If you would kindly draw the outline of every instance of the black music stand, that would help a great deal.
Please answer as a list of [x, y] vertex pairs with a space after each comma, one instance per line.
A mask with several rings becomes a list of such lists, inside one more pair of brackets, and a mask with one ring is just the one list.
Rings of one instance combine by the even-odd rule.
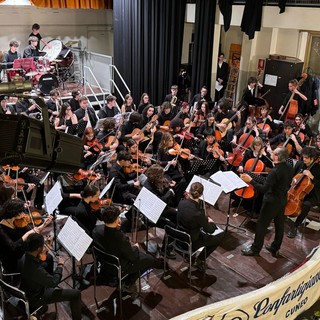
[[87, 121], [80, 121], [77, 126], [78, 136], [82, 137], [83, 134], [85, 130], [88, 123]]
[[190, 174], [195, 174], [205, 172], [207, 172], [211, 170], [215, 164], [217, 160], [218, 159], [210, 159], [206, 160], [196, 160], [194, 161], [190, 170]]

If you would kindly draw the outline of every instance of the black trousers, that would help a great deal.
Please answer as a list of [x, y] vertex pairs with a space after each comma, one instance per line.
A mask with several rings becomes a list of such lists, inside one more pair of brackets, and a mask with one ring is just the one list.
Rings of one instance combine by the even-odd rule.
[[47, 288], [44, 293], [42, 297], [39, 301], [39, 305], [51, 304], [52, 303], [65, 301], [69, 301], [70, 303], [71, 310], [72, 316], [72, 320], [81, 320], [81, 293], [79, 290], [73, 289], [48, 288]]
[[313, 195], [314, 194], [310, 193], [305, 196], [305, 197], [302, 204], [302, 210], [300, 214], [297, 218], [295, 222], [295, 225], [298, 226], [302, 223], [307, 216], [311, 208], [318, 203], [317, 199], [313, 197]]
[[[203, 246], [207, 247], [206, 248], [206, 252], [204, 250], [199, 254], [198, 259], [203, 261], [208, 257], [209, 257], [212, 252], [219, 246], [224, 236], [224, 232], [223, 232], [218, 235], [214, 236], [210, 235], [202, 234], [201, 239], [200, 237], [198, 241], [193, 242], [193, 251], [197, 250], [198, 249]], [[206, 253], [206, 257], [205, 254], [205, 252]]]
[[276, 251], [280, 249], [282, 243], [284, 231], [284, 222], [285, 218], [284, 214], [285, 204], [281, 204], [273, 202], [266, 202], [264, 201], [261, 208], [260, 215], [257, 222], [255, 237], [254, 242], [251, 247], [253, 251], [258, 252], [262, 249], [264, 242], [264, 237], [270, 224], [274, 219], [275, 231], [275, 235], [274, 240], [271, 245], [272, 249]]

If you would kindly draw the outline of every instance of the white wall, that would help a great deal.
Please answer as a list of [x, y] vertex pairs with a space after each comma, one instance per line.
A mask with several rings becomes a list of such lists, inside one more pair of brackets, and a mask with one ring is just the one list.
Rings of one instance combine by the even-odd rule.
[[0, 6], [0, 51], [8, 51], [10, 40], [18, 40], [21, 44], [18, 52], [22, 52], [27, 43], [28, 36], [31, 31], [31, 27], [33, 23], [37, 23], [41, 25], [40, 33], [46, 41], [54, 39], [60, 39], [64, 43], [70, 40], [75, 41], [81, 41], [82, 49], [86, 48], [88, 50], [95, 52], [109, 55], [113, 55], [113, 16], [111, 10], [95, 10], [73, 9], [57, 9], [39, 8], [32, 6]]

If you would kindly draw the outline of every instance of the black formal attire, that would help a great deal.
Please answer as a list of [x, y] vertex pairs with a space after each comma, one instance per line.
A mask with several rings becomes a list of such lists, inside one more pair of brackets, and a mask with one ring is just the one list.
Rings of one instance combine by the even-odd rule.
[[251, 250], [255, 253], [259, 253], [263, 246], [266, 231], [272, 220], [274, 220], [275, 228], [275, 235], [274, 240], [271, 245], [272, 251], [275, 252], [279, 250], [282, 243], [284, 231], [284, 221], [285, 219], [284, 212], [287, 201], [287, 191], [289, 190], [293, 175], [293, 169], [288, 163], [278, 163], [270, 172], [264, 184], [260, 184], [252, 179], [251, 183], [256, 190], [264, 194], [263, 201], [259, 217], [257, 223], [255, 237], [253, 244], [251, 246]]
[[242, 113], [241, 120], [241, 125], [242, 127], [246, 125], [245, 124], [246, 120], [249, 115], [249, 105], [255, 105], [255, 88], [251, 89], [250, 89], [249, 85], [244, 89], [243, 94], [241, 100], [243, 108], [244, 106], [245, 108]]
[[[87, 107], [88, 116], [92, 127], [94, 128], [95, 127], [98, 120], [97, 116], [94, 109], [91, 107]], [[84, 117], [86, 112], [85, 111], [84, 109], [80, 108], [73, 113], [76, 115], [79, 122], [80, 123]], [[83, 134], [83, 132], [79, 132], [79, 134]]]
[[219, 99], [223, 98], [225, 89], [227, 85], [228, 77], [228, 70], [229, 68], [228, 63], [224, 62], [223, 61], [220, 67], [219, 63], [218, 61], [217, 68], [217, 73], [216, 80], [221, 79], [223, 80], [222, 85], [223, 86], [221, 90], [219, 91], [215, 90], [215, 101], [218, 102], [219, 100]]
[[[282, 144], [287, 141], [286, 135], [285, 133], [281, 133], [270, 139], [270, 141], [269, 141], [271, 146], [279, 146], [277, 145]], [[297, 156], [299, 156], [299, 154], [296, 150], [295, 144], [290, 138], [286, 146], [291, 146], [292, 150], [291, 157], [294, 158]], [[296, 136], [296, 138], [300, 146], [302, 146], [301, 140], [299, 136]]]
[[[314, 177], [313, 180], [311, 180], [314, 185], [313, 189], [304, 197], [302, 204], [302, 209], [300, 214], [297, 218], [294, 225], [298, 226], [302, 223], [307, 216], [309, 212], [312, 207], [319, 204], [320, 202], [320, 165], [319, 163], [315, 163], [310, 169], [308, 169]], [[297, 174], [307, 169], [307, 167], [304, 163], [303, 161], [298, 161], [295, 166], [294, 168], [295, 174]]]
[[[175, 116], [179, 111], [180, 109], [180, 104], [181, 102], [178, 96], [177, 97], [176, 95], [177, 99], [174, 105], [172, 105], [172, 112]], [[164, 101], [167, 102], [171, 102], [173, 97], [174, 96], [170, 93], [171, 94], [166, 95]]]
[[138, 109], [137, 108], [138, 113], [142, 114], [143, 110], [151, 103], [147, 102], [149, 103], [143, 103], [139, 104]]
[[[294, 94], [292, 100], [296, 100], [298, 103], [298, 113], [302, 114], [304, 116], [307, 112], [307, 104], [298, 94]], [[283, 106], [286, 107], [292, 95], [292, 92], [288, 92], [284, 99], [282, 103]], [[290, 106], [290, 103], [285, 112], [281, 117], [284, 119], [285, 119]]]
[[72, 98], [67, 102], [69, 103], [71, 107], [73, 112], [74, 112], [80, 108], [80, 106], [79, 101], [74, 98]]
[[212, 99], [209, 93], [208, 93], [204, 96], [201, 95], [201, 93], [197, 93], [199, 94], [195, 94], [190, 102], [190, 106], [193, 107], [199, 102], [204, 100], [205, 101], [209, 103], [212, 102]]
[[25, 292], [30, 305], [31, 309], [35, 309], [42, 305], [65, 301], [70, 301], [71, 312], [73, 320], [81, 320], [81, 294], [79, 290], [71, 289], [61, 289], [56, 287], [61, 281], [63, 268], [61, 266], [57, 266], [52, 276], [42, 268], [41, 261], [37, 258], [27, 253], [26, 253], [24, 257], [23, 267], [22, 265], [21, 283], [20, 287]]
[[[235, 116], [232, 121], [232, 128], [228, 129], [226, 134], [222, 140], [221, 145], [221, 146], [225, 152], [226, 151], [230, 141], [232, 140], [234, 132], [234, 129], [238, 120], [238, 116]], [[227, 114], [226, 114], [222, 112], [216, 112], [215, 117], [216, 122], [220, 124], [223, 119], [231, 119], [236, 113], [236, 111], [228, 110]], [[231, 151], [231, 149], [228, 150]]]
[[[138, 279], [139, 275], [156, 266], [155, 260], [151, 256], [139, 251], [138, 247], [132, 247], [127, 236], [116, 228], [111, 228], [105, 225], [98, 225], [93, 232], [93, 241], [95, 246], [107, 253], [115, 256], [119, 258], [123, 274], [130, 274], [123, 281], [128, 285], [132, 285]], [[116, 270], [108, 265], [103, 263], [103, 259], [101, 259], [101, 267], [100, 274], [102, 275], [107, 279], [113, 278], [117, 276]]]
[[142, 122], [138, 123], [133, 123], [129, 121], [126, 121], [121, 128], [121, 136], [120, 138], [121, 142], [125, 142], [130, 139], [132, 139], [132, 137], [131, 136], [127, 137], [125, 136], [132, 133], [134, 129], [142, 129], [143, 127], [143, 126]]
[[157, 128], [159, 128], [159, 127], [164, 125], [165, 121], [170, 121], [174, 118], [174, 114], [171, 112], [168, 114], [163, 113], [165, 112], [161, 112], [158, 117], [158, 123]]
[[113, 117], [118, 114], [119, 114], [119, 110], [115, 107], [113, 107], [110, 109], [107, 105], [105, 106], [99, 110], [98, 114], [98, 118], [101, 119], [103, 119], [109, 117]]
[[[191, 249], [196, 250], [204, 245], [206, 248], [206, 253], [207, 257], [215, 250], [220, 243], [222, 238], [221, 234], [217, 236], [213, 236], [212, 234], [217, 228], [215, 224], [208, 222], [208, 218], [205, 214], [204, 209], [201, 208], [201, 204], [191, 199], [184, 199], [179, 202], [178, 209], [178, 226], [182, 227], [182, 230], [186, 231], [191, 237], [193, 248]], [[203, 250], [198, 257], [198, 259], [205, 261], [205, 254]], [[203, 231], [202, 233], [201, 228]]]

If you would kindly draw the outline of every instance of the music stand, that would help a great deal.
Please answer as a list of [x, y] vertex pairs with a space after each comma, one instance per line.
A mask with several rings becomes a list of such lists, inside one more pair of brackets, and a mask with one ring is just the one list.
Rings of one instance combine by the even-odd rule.
[[81, 121], [79, 122], [78, 123], [77, 129], [78, 131], [78, 136], [82, 136], [85, 130], [88, 123], [87, 121]]
[[233, 225], [229, 223], [230, 219], [231, 207], [231, 192], [248, 186], [248, 184], [246, 183], [232, 171], [219, 171], [209, 177], [211, 178], [210, 179], [220, 184], [223, 191], [227, 194], [229, 194], [229, 200], [228, 207], [226, 224], [225, 233], [227, 233], [229, 227], [233, 227], [233, 228], [241, 230], [246, 233], [245, 229], [238, 226]]
[[196, 174], [196, 173], [205, 171], [207, 172], [211, 170], [215, 164], [217, 160], [218, 159], [209, 159], [207, 160], [195, 160], [192, 165], [190, 171], [191, 174]]

